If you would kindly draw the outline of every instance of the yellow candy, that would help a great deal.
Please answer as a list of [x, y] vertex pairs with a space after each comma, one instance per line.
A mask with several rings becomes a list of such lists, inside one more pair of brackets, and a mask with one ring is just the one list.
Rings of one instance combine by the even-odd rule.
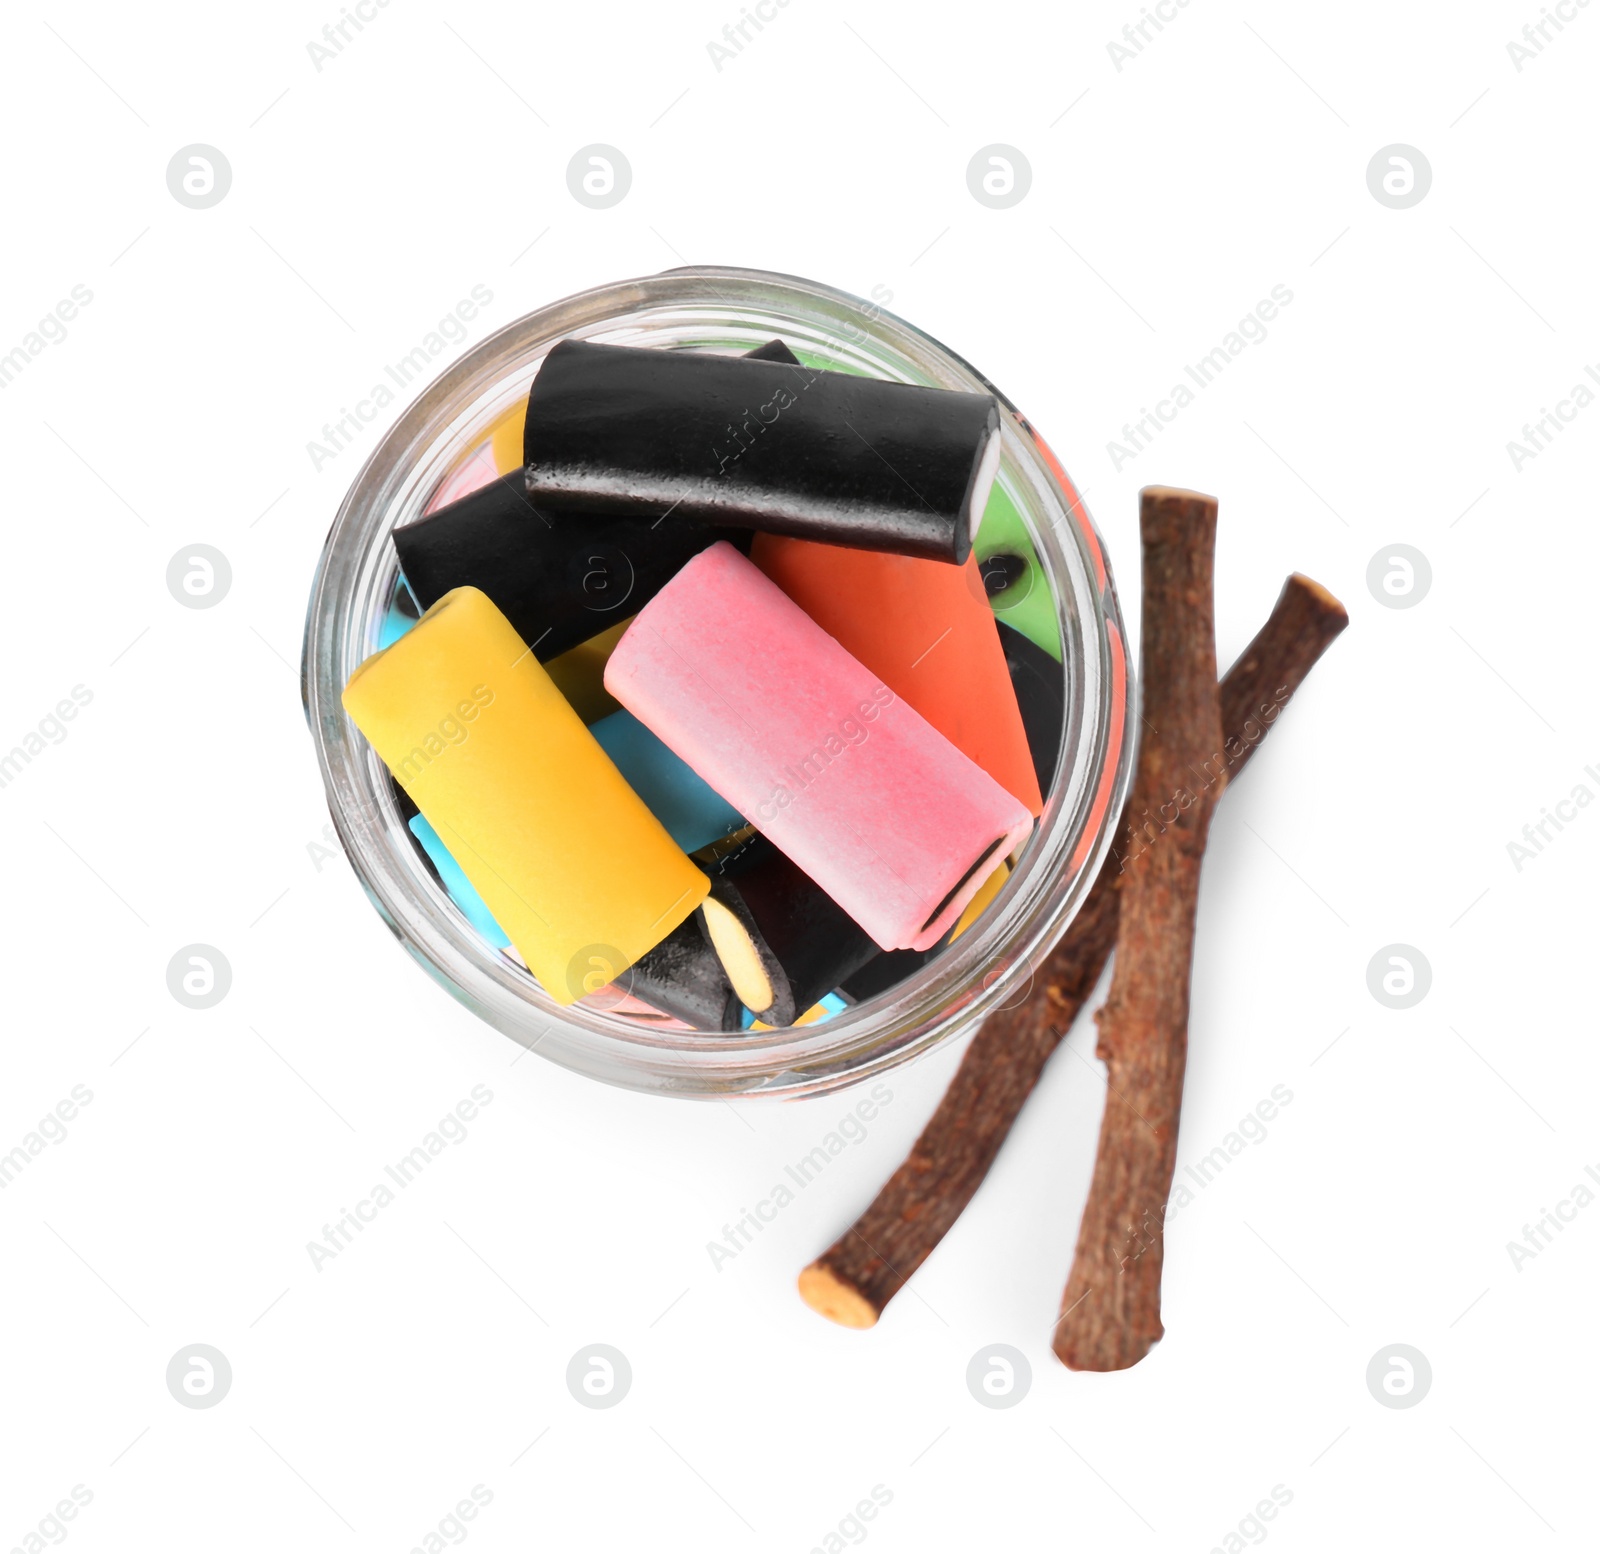
[[620, 709], [620, 705], [603, 687], [604, 668], [611, 652], [634, 619], [631, 615], [606, 631], [547, 661], [544, 668], [586, 725], [592, 724]]
[[541, 985], [560, 1004], [570, 1003], [608, 982], [675, 929], [705, 898], [710, 882], [677, 846], [623, 778], [498, 608], [476, 588], [463, 587], [443, 595], [408, 633], [358, 667], [342, 694], [345, 709], [440, 836]]
[[996, 897], [1009, 876], [1010, 870], [1008, 865], [1003, 859], [984, 882], [962, 913], [951, 933], [952, 941], [967, 931]]
[[498, 418], [489, 431], [492, 453], [498, 474], [504, 475], [523, 467], [524, 426], [527, 403], [521, 402]]
[[[815, 1023], [828, 1013], [827, 1006], [823, 1003], [819, 1002], [792, 1023], [797, 1027]], [[756, 1031], [771, 1031], [779, 1028], [767, 1024], [756, 1018], [749, 1029]]]

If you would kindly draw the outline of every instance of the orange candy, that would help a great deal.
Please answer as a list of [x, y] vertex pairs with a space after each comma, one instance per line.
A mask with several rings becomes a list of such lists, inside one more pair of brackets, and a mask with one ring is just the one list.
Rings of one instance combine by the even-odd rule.
[[797, 538], [759, 533], [750, 552], [751, 560], [824, 630], [1037, 817], [1043, 807], [1036, 774], [996, 626], [975, 556], [958, 566], [945, 562], [829, 545]]

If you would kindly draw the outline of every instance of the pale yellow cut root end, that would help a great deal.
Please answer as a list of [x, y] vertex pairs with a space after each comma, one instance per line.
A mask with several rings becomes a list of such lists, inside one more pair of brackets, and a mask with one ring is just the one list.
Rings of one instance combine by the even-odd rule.
[[845, 1285], [820, 1264], [811, 1264], [800, 1273], [798, 1281], [799, 1293], [806, 1304], [822, 1316], [839, 1325], [853, 1329], [867, 1329], [877, 1324], [879, 1314], [859, 1293]]
[[1293, 573], [1290, 581], [1296, 583], [1322, 603], [1323, 607], [1347, 615], [1344, 605], [1328, 589], [1318, 582], [1303, 574]]

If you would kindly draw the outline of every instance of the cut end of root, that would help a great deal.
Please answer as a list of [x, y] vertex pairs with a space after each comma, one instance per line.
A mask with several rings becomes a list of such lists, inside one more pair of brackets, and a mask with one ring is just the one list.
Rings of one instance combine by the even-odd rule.
[[842, 1282], [819, 1262], [803, 1269], [798, 1280], [799, 1292], [805, 1303], [822, 1316], [844, 1327], [855, 1329], [868, 1329], [877, 1323], [879, 1314], [858, 1292]]
[[1297, 586], [1310, 595], [1328, 613], [1348, 620], [1347, 612], [1341, 602], [1322, 585], [1304, 574], [1295, 573], [1289, 578], [1290, 583]]
[[1140, 496], [1143, 501], [1154, 502], [1172, 501], [1195, 502], [1208, 505], [1214, 508], [1218, 505], [1216, 498], [1208, 494], [1184, 488], [1178, 488], [1153, 485], [1141, 489]]

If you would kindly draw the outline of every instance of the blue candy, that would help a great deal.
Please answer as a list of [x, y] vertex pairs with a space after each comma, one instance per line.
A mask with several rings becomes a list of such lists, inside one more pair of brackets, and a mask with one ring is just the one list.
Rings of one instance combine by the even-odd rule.
[[494, 948], [506, 948], [510, 941], [431, 824], [420, 813], [410, 818], [409, 827], [436, 869], [449, 896], [477, 932]]
[[692, 852], [722, 838], [745, 824], [745, 818], [631, 713], [621, 709], [591, 725], [590, 732], [630, 785], [683, 851]]

